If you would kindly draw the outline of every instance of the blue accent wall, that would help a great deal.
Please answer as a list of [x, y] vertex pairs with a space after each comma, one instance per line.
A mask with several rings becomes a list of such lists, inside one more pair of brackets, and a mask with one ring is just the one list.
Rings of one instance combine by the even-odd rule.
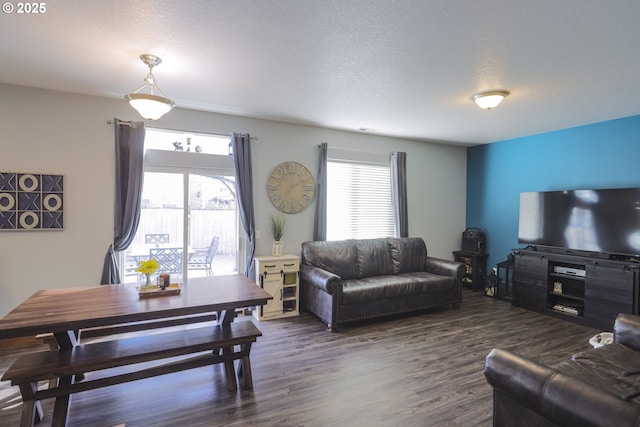
[[479, 146], [469, 147], [467, 155], [467, 201], [466, 226], [481, 228], [486, 232], [489, 257], [487, 266], [489, 270], [507, 257], [511, 250], [518, 247], [517, 237], [520, 192], [572, 189], [605, 188], [640, 187], [640, 115], [624, 118]]

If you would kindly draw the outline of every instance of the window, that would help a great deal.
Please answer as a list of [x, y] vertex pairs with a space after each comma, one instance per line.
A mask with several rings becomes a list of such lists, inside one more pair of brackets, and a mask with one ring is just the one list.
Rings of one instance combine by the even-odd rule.
[[238, 266], [238, 212], [236, 208], [234, 167], [232, 158], [228, 154], [229, 136], [191, 134], [148, 128], [145, 137], [145, 168], [140, 221], [134, 241], [125, 253], [125, 275], [128, 282], [136, 279], [135, 269], [139, 260], [151, 258], [161, 260], [161, 271], [171, 273], [172, 279], [234, 273]]
[[350, 161], [329, 159], [327, 166], [327, 240], [333, 240], [388, 237], [395, 236], [394, 216], [392, 208], [391, 191], [390, 168], [388, 164]]
[[202, 154], [222, 155], [225, 156], [229, 154], [230, 136], [179, 132], [159, 129], [147, 128], [145, 135], [145, 151], [151, 150], [155, 150], [179, 152], [188, 152]]

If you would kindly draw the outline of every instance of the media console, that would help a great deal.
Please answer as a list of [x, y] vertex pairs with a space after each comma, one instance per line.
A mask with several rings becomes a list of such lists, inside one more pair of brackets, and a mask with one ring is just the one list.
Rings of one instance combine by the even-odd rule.
[[606, 331], [612, 331], [614, 321], [618, 313], [627, 313], [638, 314], [638, 306], [640, 275], [640, 265], [634, 260], [620, 260], [556, 251], [530, 250], [514, 250], [514, 268], [512, 304], [518, 306], [538, 311]]

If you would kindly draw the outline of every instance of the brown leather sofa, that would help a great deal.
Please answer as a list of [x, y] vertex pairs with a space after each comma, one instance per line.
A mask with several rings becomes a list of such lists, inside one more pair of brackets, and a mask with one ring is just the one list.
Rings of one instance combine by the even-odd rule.
[[335, 331], [339, 324], [451, 304], [455, 307], [462, 301], [462, 277], [464, 264], [428, 256], [426, 246], [422, 238], [408, 238], [388, 238], [334, 241], [315, 241], [303, 243], [300, 270], [300, 289], [301, 307], [313, 313], [328, 324], [330, 330]]
[[546, 366], [504, 350], [493, 349], [486, 358], [484, 373], [487, 380], [494, 390], [493, 426], [554, 426], [607, 427], [640, 426], [640, 317], [632, 314], [618, 314], [614, 327], [614, 343], [586, 350], [575, 355], [569, 360]]

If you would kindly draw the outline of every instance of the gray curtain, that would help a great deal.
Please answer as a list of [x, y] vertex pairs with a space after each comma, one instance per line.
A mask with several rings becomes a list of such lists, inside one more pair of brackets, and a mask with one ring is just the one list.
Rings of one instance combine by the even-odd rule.
[[326, 142], [319, 145], [319, 161], [318, 172], [316, 182], [316, 200], [314, 226], [313, 237], [313, 241], [326, 241], [327, 227], [327, 158], [328, 145]]
[[251, 139], [249, 134], [243, 134], [234, 132], [231, 139], [236, 179], [236, 192], [238, 200], [241, 219], [245, 233], [245, 238], [247, 242], [247, 252], [245, 266], [245, 275], [253, 280], [254, 276], [255, 232], [254, 205], [253, 203], [252, 172], [251, 147]]
[[127, 249], [136, 234], [140, 218], [141, 198], [143, 180], [145, 127], [144, 122], [125, 122], [114, 118], [115, 136], [115, 198], [114, 221], [114, 239], [107, 252], [104, 261], [101, 284], [116, 284], [121, 282], [118, 267], [116, 252]]
[[391, 154], [390, 161], [392, 203], [393, 207], [396, 232], [396, 237], [408, 237], [408, 220], [407, 197], [406, 157], [406, 152], [395, 152]]

